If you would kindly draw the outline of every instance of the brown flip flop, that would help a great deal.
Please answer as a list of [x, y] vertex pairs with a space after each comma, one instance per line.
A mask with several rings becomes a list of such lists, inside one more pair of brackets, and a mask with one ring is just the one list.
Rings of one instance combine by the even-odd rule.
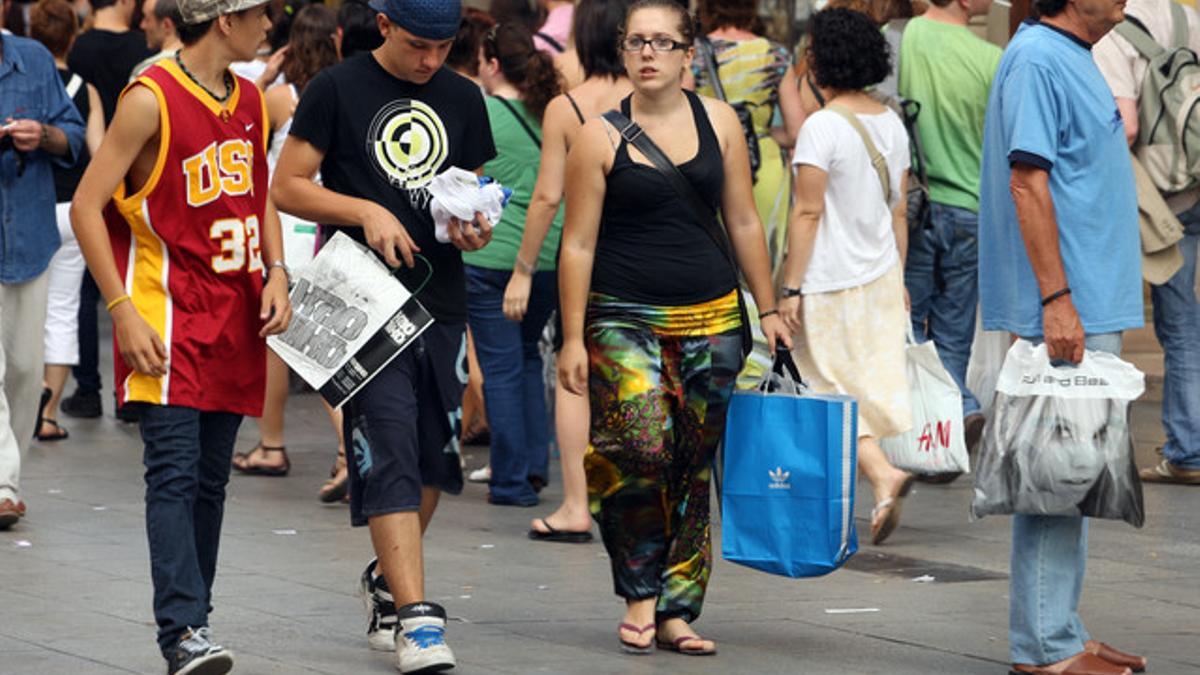
[[909, 475], [904, 481], [895, 496], [882, 499], [871, 511], [871, 521], [873, 525], [879, 513], [886, 513], [877, 530], [872, 527], [872, 545], [880, 545], [888, 538], [898, 525], [903, 505], [903, 500], [909, 495], [916, 476]]

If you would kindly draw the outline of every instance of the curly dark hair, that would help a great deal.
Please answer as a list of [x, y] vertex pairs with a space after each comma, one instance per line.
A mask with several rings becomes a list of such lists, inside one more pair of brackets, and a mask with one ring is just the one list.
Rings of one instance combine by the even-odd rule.
[[519, 24], [499, 24], [492, 28], [482, 42], [484, 59], [496, 59], [506, 80], [520, 91], [521, 99], [534, 117], [540, 121], [549, 102], [563, 90], [558, 72], [550, 56], [536, 49], [530, 32]]
[[866, 14], [843, 8], [821, 10], [811, 18], [809, 32], [810, 42], [808, 51], [812, 74], [821, 87], [842, 91], [860, 90], [884, 80], [890, 72], [890, 49], [883, 34]]
[[331, 8], [320, 4], [311, 4], [302, 9], [292, 23], [288, 42], [289, 48], [284, 58], [281, 69], [286, 81], [302, 91], [315, 75], [323, 69], [337, 62], [338, 56], [334, 38], [337, 31], [337, 15]]

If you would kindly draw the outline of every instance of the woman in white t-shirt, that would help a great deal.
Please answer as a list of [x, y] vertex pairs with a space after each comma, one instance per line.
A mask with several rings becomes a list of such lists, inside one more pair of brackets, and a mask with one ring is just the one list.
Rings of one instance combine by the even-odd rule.
[[[905, 338], [908, 316], [902, 266], [907, 243], [904, 178], [911, 159], [906, 131], [897, 115], [863, 91], [887, 76], [889, 58], [885, 39], [865, 15], [845, 9], [829, 9], [816, 14], [812, 19], [807, 75], [801, 86], [801, 98], [807, 117], [798, 137], [794, 155], [796, 200], [790, 220], [780, 313], [796, 335], [796, 360], [814, 390], [852, 395], [858, 400], [859, 468], [873, 485], [875, 501], [871, 522], [871, 543], [880, 544], [897, 526], [902, 504], [914, 477], [890, 465], [877, 440], [907, 431], [911, 426], [911, 405], [905, 367]], [[873, 151], [881, 157], [878, 167], [872, 162]]]

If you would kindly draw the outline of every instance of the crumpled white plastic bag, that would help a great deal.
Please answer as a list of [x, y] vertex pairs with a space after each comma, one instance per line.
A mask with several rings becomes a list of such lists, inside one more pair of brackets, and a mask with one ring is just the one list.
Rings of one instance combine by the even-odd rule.
[[481, 213], [493, 226], [499, 222], [503, 210], [512, 192], [489, 178], [482, 178], [471, 172], [455, 167], [451, 167], [431, 180], [428, 188], [433, 198], [430, 204], [430, 211], [435, 223], [435, 238], [442, 243], [450, 242], [448, 228], [453, 217], [465, 223], [472, 223], [476, 213]]

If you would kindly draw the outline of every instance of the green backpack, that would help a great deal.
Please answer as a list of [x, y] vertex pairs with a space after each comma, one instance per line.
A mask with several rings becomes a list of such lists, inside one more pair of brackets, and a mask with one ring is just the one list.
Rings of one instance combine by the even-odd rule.
[[1161, 191], [1168, 194], [1180, 192], [1200, 183], [1200, 57], [1188, 48], [1189, 30], [1184, 8], [1175, 2], [1169, 2], [1172, 14], [1172, 40], [1169, 48], [1158, 44], [1140, 22], [1127, 20], [1114, 29], [1149, 61], [1139, 100], [1139, 132], [1134, 146], [1135, 152], [1155, 184]]

